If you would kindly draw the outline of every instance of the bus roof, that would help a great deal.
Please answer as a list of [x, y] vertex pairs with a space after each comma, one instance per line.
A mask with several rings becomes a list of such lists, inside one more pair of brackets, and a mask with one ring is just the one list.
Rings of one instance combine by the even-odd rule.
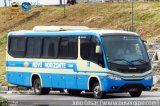
[[9, 36], [12, 35], [16, 36], [19, 35], [29, 35], [27, 36], [32, 35], [77, 35], [75, 36], [80, 35], [97, 35], [102, 36], [100, 35], [115, 34], [121, 34], [136, 35], [138, 36], [138, 34], [133, 32], [118, 30], [110, 30], [90, 28], [83, 26], [37, 26], [32, 29], [34, 30], [23, 30], [11, 32], [8, 34]]

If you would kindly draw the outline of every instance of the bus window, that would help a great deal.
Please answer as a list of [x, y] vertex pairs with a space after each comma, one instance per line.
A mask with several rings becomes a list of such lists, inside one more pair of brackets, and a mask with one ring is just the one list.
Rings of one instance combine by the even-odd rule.
[[90, 47], [89, 46], [90, 43], [89, 42], [91, 37], [81, 37], [80, 45], [81, 43], [80, 47], [81, 51], [80, 49], [81, 58], [85, 60], [88, 60], [89, 54], [90, 49], [89, 51]]
[[71, 58], [76, 59], [78, 56], [78, 37], [65, 37], [60, 39], [59, 48], [58, 58], [63, 58], [61, 59], [65, 58], [63, 59], [67, 58]]
[[58, 50], [59, 38], [57, 37], [47, 37], [49, 38], [44, 38], [43, 49], [43, 57], [48, 58], [57, 58]]
[[42, 44], [42, 38], [38, 37], [34, 37], [36, 38], [33, 37], [32, 38], [28, 38], [27, 42], [27, 46], [26, 57], [37, 58], [41, 56]]
[[10, 38], [9, 39], [9, 54], [14, 57], [21, 58], [19, 57], [24, 57], [25, 56], [26, 44], [26, 38], [24, 37], [12, 37]]
[[81, 44], [80, 42], [81, 46], [80, 49], [81, 47], [81, 53], [80, 51], [82, 59], [94, 62], [94, 63], [98, 64], [103, 67], [104, 67], [104, 63], [102, 53], [96, 53], [96, 45], [99, 45], [98, 39], [95, 37], [81, 37]]

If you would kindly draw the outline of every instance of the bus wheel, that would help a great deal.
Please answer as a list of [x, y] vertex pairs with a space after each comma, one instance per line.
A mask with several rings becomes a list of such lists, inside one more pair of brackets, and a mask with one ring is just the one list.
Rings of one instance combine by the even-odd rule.
[[98, 82], [94, 83], [93, 87], [92, 91], [93, 89], [93, 94], [94, 98], [99, 99], [101, 99], [104, 95], [105, 94], [101, 91], [100, 86]]
[[50, 90], [50, 88], [43, 88], [42, 91], [43, 93], [41, 94], [49, 94]]
[[34, 93], [37, 95], [42, 95], [43, 94], [43, 90], [41, 86], [41, 82], [39, 78], [35, 80], [34, 79], [33, 90], [34, 88]]
[[64, 93], [64, 89], [60, 89], [59, 91], [60, 93]]
[[80, 90], [67, 90], [70, 95], [78, 95], [83, 91]]
[[142, 91], [129, 91], [130, 96], [133, 97], [139, 97], [141, 95]]

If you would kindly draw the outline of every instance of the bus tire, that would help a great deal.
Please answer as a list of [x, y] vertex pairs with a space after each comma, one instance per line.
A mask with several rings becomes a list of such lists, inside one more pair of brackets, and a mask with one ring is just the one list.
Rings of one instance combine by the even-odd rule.
[[60, 89], [59, 91], [60, 93], [64, 93], [64, 89]]
[[36, 80], [35, 78], [33, 85], [34, 93], [37, 95], [42, 95], [44, 93], [44, 89], [42, 88], [40, 79], [38, 77]]
[[93, 90], [93, 94], [94, 98], [98, 99], [102, 99], [100, 98], [104, 97], [104, 93], [102, 92], [100, 88], [100, 84], [97, 82], [95, 83], [94, 84], [92, 90]]
[[44, 93], [41, 93], [46, 95], [49, 94], [50, 90], [50, 88], [42, 88], [42, 92]]
[[129, 91], [130, 96], [133, 97], [139, 97], [141, 95], [142, 91]]
[[82, 91], [80, 90], [67, 90], [70, 95], [77, 95], [81, 94]]

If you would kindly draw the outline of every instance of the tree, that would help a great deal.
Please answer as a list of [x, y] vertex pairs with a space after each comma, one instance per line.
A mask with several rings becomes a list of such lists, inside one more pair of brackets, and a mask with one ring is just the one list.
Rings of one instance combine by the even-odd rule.
[[6, 0], [4, 0], [4, 5], [6, 8], [7, 5]]

